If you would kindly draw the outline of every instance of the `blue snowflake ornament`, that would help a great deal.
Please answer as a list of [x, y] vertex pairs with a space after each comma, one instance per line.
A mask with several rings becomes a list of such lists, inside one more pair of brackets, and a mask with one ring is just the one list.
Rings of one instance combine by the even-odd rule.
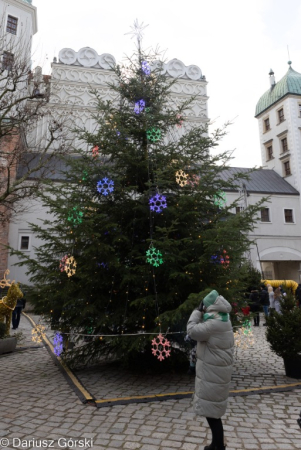
[[163, 209], [167, 207], [166, 197], [162, 195], [158, 194], [154, 195], [156, 196], [151, 197], [149, 201], [150, 209], [150, 210], [158, 213], [162, 212]]
[[63, 351], [63, 336], [58, 332], [56, 332], [56, 333], [53, 340], [54, 350], [55, 355], [59, 357]]
[[143, 73], [148, 76], [149, 74], [150, 76], [151, 70], [149, 63], [146, 61], [142, 61], [141, 68]]
[[144, 100], [142, 99], [135, 102], [134, 111], [137, 115], [138, 114], [142, 113], [145, 109], [146, 104]]
[[112, 180], [110, 180], [106, 177], [105, 176], [102, 180], [98, 181], [97, 186], [97, 191], [101, 194], [106, 196], [107, 195], [112, 192], [113, 192], [114, 188], [114, 181]]

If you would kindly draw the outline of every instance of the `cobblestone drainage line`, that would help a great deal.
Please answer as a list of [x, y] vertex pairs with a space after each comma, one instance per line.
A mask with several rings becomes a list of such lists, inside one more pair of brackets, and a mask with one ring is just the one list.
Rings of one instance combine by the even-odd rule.
[[[145, 403], [157, 401], [175, 400], [187, 398], [192, 398], [193, 392], [191, 391], [185, 392], [158, 394], [143, 396], [136, 396], [105, 399], [98, 400], [87, 391], [80, 381], [66, 365], [60, 357], [56, 357], [53, 347], [46, 335], [43, 341], [48, 351], [54, 362], [59, 368], [70, 386], [82, 402], [88, 405], [95, 406], [99, 408], [106, 407], [111, 407], [117, 405], [124, 405], [134, 403]], [[268, 394], [278, 392], [291, 391], [295, 389], [301, 388], [301, 381], [286, 385], [270, 386], [259, 388], [253, 388], [230, 391], [230, 397]], [[34, 328], [36, 325], [33, 319], [25, 313], [22, 314], [29, 320]]]
[[[54, 350], [53, 346], [46, 335], [43, 339], [43, 343], [45, 344], [47, 350], [55, 363], [65, 378], [69, 385], [71, 387], [78, 397], [83, 403], [95, 406], [95, 399], [81, 383], [77, 377], [74, 374], [67, 366], [62, 359], [54, 354]], [[30, 316], [23, 312], [22, 314], [27, 318], [33, 327], [37, 326], [34, 321]]]

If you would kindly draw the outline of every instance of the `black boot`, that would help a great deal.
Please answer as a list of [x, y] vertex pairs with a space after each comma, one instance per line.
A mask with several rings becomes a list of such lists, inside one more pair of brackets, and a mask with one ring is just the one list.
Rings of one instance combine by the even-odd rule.
[[206, 446], [205, 445], [204, 450], [226, 450], [226, 446], [218, 447], [214, 446], [212, 443], [208, 446]]

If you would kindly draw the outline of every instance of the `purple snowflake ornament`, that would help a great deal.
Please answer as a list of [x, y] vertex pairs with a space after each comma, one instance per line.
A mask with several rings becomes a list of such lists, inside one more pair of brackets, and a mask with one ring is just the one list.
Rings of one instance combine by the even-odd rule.
[[56, 332], [56, 333], [53, 340], [54, 350], [55, 355], [59, 357], [63, 351], [63, 336], [58, 332]]
[[137, 115], [138, 114], [142, 113], [145, 109], [146, 104], [144, 100], [142, 99], [135, 102], [134, 111]]
[[150, 76], [151, 70], [149, 63], [146, 61], [142, 61], [141, 68], [143, 73], [148, 76], [149, 74]]
[[158, 213], [162, 212], [163, 209], [167, 207], [166, 198], [165, 196], [158, 194], [154, 195], [156, 196], [151, 197], [149, 201], [150, 209], [150, 210]]

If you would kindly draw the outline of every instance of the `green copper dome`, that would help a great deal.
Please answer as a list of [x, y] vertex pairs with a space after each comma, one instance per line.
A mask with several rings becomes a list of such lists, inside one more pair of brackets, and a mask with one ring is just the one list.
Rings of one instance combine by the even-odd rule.
[[274, 85], [274, 87], [265, 92], [259, 100], [256, 106], [255, 117], [256, 117], [272, 105], [278, 101], [282, 98], [289, 94], [301, 95], [301, 74], [289, 67], [289, 68], [286, 74], [279, 82]]

